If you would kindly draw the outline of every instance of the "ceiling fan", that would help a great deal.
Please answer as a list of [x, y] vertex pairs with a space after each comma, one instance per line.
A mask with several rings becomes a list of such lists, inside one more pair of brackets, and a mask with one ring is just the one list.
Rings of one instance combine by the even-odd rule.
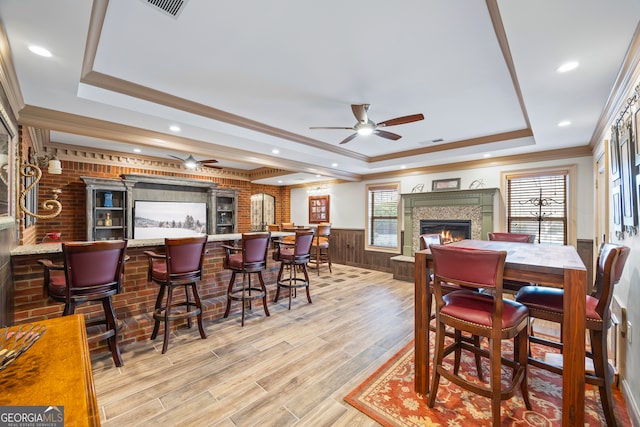
[[359, 135], [368, 135], [372, 133], [378, 136], [395, 141], [401, 138], [401, 135], [379, 129], [379, 128], [393, 126], [423, 120], [424, 114], [416, 114], [399, 117], [376, 123], [370, 120], [367, 113], [371, 104], [352, 104], [351, 106], [353, 113], [358, 122], [352, 127], [310, 127], [310, 129], [342, 129], [353, 130], [356, 132], [343, 140], [339, 144], [344, 144], [350, 141]]
[[215, 169], [222, 169], [222, 167], [209, 164], [210, 163], [218, 163], [218, 161], [214, 159], [202, 160], [198, 161], [191, 154], [185, 159], [176, 156], [170, 155], [168, 156], [175, 159], [180, 160], [187, 169], [194, 169], [197, 167], [203, 167]]

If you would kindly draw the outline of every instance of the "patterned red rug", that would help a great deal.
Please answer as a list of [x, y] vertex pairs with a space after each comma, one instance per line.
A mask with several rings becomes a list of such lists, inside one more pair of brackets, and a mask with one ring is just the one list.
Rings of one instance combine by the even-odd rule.
[[[461, 389], [442, 378], [434, 408], [429, 408], [424, 398], [414, 392], [414, 345], [412, 341], [354, 390], [345, 397], [345, 401], [384, 426], [476, 426], [489, 425], [491, 420], [490, 400]], [[502, 424], [506, 426], [555, 426], [561, 424], [561, 401], [562, 397], [561, 376], [530, 366], [528, 378], [532, 411], [526, 411], [520, 392], [508, 400], [502, 401]], [[587, 385], [585, 400], [585, 425], [593, 426], [606, 424], [600, 405], [597, 388]], [[631, 426], [621, 394], [617, 390], [614, 394], [617, 420], [621, 426]], [[468, 372], [470, 378], [475, 378], [476, 374], [474, 361], [470, 355], [463, 352], [463, 359], [460, 372]], [[503, 369], [503, 377], [510, 376], [512, 371]], [[489, 365], [482, 364], [486, 376], [489, 371]]]

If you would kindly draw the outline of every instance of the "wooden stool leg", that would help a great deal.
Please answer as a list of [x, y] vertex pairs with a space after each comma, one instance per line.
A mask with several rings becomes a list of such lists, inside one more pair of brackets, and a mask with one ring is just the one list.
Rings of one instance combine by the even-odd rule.
[[196, 308], [199, 312], [197, 316], [197, 321], [200, 335], [203, 340], [207, 338], [203, 325], [202, 320], [202, 315], [203, 309], [197, 286], [195, 282], [191, 284], [195, 302]]
[[[162, 307], [162, 303], [164, 296], [166, 284], [161, 284], [154, 308], [154, 314], [159, 313]], [[160, 321], [158, 318], [155, 318], [153, 332], [152, 330], [151, 339], [155, 339], [159, 331]]]
[[170, 333], [170, 324], [169, 319], [170, 313], [170, 309], [172, 302], [173, 286], [169, 285], [168, 284], [166, 306], [164, 312], [164, 338], [163, 343], [162, 354], [164, 354], [168, 348], [169, 337]]
[[123, 363], [120, 351], [118, 346], [117, 339], [118, 330], [117, 329], [117, 320], [116, 316], [115, 311], [112, 304], [111, 297], [102, 298], [103, 311], [104, 309], [107, 325], [107, 329], [113, 331], [113, 336], [111, 336], [107, 339], [108, 345], [112, 354], [112, 357], [116, 366], [119, 367], [123, 366]]
[[228, 287], [227, 294], [227, 303], [225, 312], [223, 318], [227, 318], [230, 312], [231, 304], [231, 300], [230, 296], [232, 292], [234, 283], [235, 283], [236, 273], [237, 272], [233, 271], [230, 280]]

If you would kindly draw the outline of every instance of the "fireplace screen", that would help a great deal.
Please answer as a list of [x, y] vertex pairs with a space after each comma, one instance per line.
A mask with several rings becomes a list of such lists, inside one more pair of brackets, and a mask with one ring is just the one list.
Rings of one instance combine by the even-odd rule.
[[443, 243], [448, 243], [471, 238], [471, 220], [420, 220], [420, 234], [441, 234]]

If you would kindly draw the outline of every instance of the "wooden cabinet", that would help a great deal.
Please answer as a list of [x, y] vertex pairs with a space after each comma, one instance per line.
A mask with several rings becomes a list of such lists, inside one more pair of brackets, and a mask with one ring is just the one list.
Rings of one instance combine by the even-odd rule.
[[228, 191], [217, 191], [215, 198], [214, 230], [215, 234], [227, 234], [236, 232], [237, 224], [236, 216], [237, 210], [237, 193], [233, 189]]
[[87, 241], [110, 240], [119, 240], [131, 237], [129, 229], [131, 208], [128, 205], [127, 189], [124, 183], [120, 180], [103, 179], [99, 178], [80, 177], [85, 183], [86, 187], [87, 209], [86, 207], [87, 227]]

